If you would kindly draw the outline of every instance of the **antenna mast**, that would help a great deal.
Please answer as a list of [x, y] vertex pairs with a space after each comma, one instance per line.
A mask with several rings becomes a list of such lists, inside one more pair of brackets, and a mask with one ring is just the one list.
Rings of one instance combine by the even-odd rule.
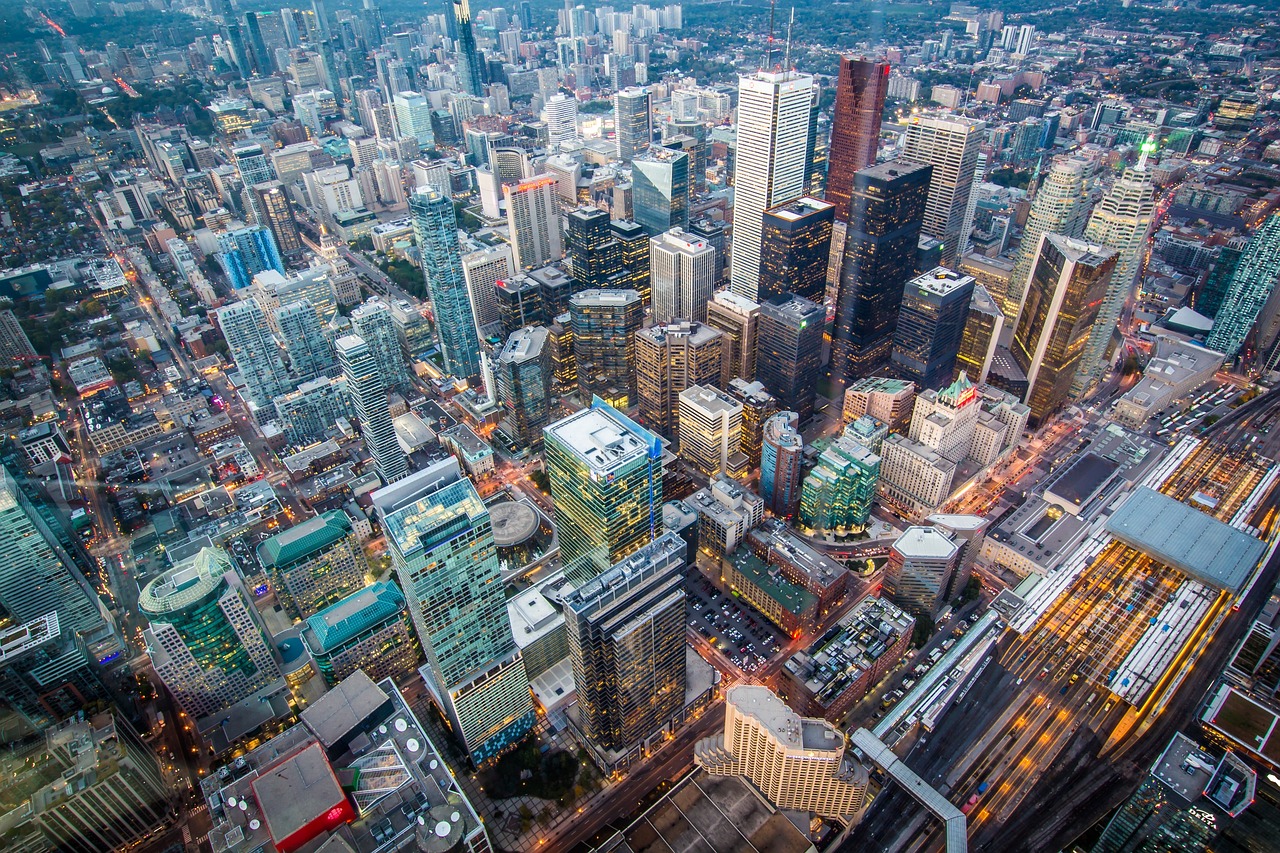
[[792, 30], [794, 22], [794, 6], [792, 6], [790, 12], [790, 19], [788, 24], [786, 46], [784, 55], [783, 74], [789, 73], [790, 69], [790, 58], [792, 35]]
[[770, 70], [772, 61], [772, 48], [774, 40], [774, 21], [776, 5], [776, 0], [771, 0], [765, 61], [761, 70]]

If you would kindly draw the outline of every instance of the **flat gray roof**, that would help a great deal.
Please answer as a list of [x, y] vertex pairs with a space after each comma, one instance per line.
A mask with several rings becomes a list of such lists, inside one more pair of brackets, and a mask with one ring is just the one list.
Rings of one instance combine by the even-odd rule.
[[1146, 487], [1140, 487], [1112, 514], [1106, 525], [1107, 532], [1120, 541], [1157, 560], [1213, 587], [1238, 592], [1247, 580], [1265, 551], [1265, 543], [1174, 499]]
[[389, 697], [362, 669], [358, 669], [301, 713], [302, 720], [325, 746], [333, 746], [378, 708], [388, 701]]

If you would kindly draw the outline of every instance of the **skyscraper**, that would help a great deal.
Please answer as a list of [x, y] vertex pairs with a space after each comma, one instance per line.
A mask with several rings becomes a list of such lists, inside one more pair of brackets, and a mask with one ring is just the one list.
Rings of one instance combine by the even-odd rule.
[[802, 197], [806, 189], [809, 115], [812, 100], [813, 78], [802, 73], [762, 71], [740, 78], [734, 178], [735, 193], [734, 234], [731, 257], [730, 288], [748, 299], [758, 300], [761, 237], [765, 210]]
[[292, 372], [299, 381], [303, 382], [331, 373], [336, 364], [331, 343], [327, 337], [319, 316], [309, 300], [302, 300], [276, 309], [275, 316]]
[[703, 240], [678, 228], [674, 228], [651, 239], [650, 270], [653, 316], [655, 323], [667, 323], [679, 318], [701, 322], [706, 320], [708, 303], [715, 289], [716, 277], [714, 248]]
[[233, 287], [238, 290], [248, 288], [257, 273], [270, 269], [283, 275], [285, 271], [284, 263], [272, 232], [263, 226], [256, 225], [228, 231], [218, 235], [219, 254], [218, 260]]
[[851, 425], [822, 452], [816, 465], [803, 480], [800, 496], [800, 517], [803, 523], [821, 535], [836, 531], [859, 531], [865, 528], [869, 519], [879, 477], [880, 457], [850, 435]]
[[690, 191], [689, 158], [686, 153], [663, 147], [652, 147], [636, 154], [632, 161], [633, 211], [634, 219], [652, 237], [674, 228], [687, 228], [689, 221], [689, 203]]
[[388, 305], [378, 296], [367, 300], [350, 314], [352, 333], [362, 338], [372, 352], [377, 362], [377, 375], [383, 380], [385, 390], [407, 382], [405, 360], [396, 326]]
[[622, 220], [613, 220], [610, 224], [610, 232], [613, 238], [618, 241], [621, 253], [622, 275], [615, 287], [624, 287], [636, 290], [646, 306], [650, 304], [651, 298], [650, 275], [650, 248], [648, 236], [637, 222]]
[[400, 137], [416, 139], [420, 149], [425, 150], [433, 148], [435, 144], [434, 136], [431, 125], [431, 103], [427, 98], [415, 91], [402, 91], [396, 93], [391, 100]]
[[891, 160], [859, 171], [854, 179], [839, 287], [829, 372], [833, 387], [839, 389], [888, 365], [904, 286], [914, 273], [916, 252], [926, 206], [931, 166]]
[[1143, 245], [1151, 225], [1155, 204], [1155, 194], [1151, 174], [1145, 167], [1125, 170], [1095, 207], [1084, 230], [1084, 239], [1117, 250], [1118, 257], [1105, 300], [1092, 330], [1073, 383], [1073, 395], [1082, 395], [1103, 377], [1107, 366], [1107, 353], [1125, 304], [1133, 295], [1135, 279], [1141, 267]]
[[247, 188], [275, 180], [276, 176], [261, 144], [253, 143], [247, 143], [233, 147], [232, 158], [243, 183]]
[[801, 477], [803, 462], [803, 441], [798, 429], [798, 416], [795, 412], [779, 411], [764, 422], [762, 437], [761, 478], [760, 476], [761, 495], [768, 510], [776, 516], [790, 518], [795, 514], [800, 498]]
[[1241, 256], [1224, 295], [1212, 329], [1206, 341], [1206, 347], [1224, 353], [1229, 360], [1237, 355], [1275, 286], [1276, 271], [1280, 266], [1280, 214], [1272, 214], [1250, 239]]
[[500, 320], [500, 311], [498, 303], [497, 288], [499, 282], [512, 280], [516, 273], [512, 249], [509, 244], [500, 243], [492, 246], [485, 246], [461, 256], [461, 263], [469, 304], [477, 329], [482, 330], [487, 326]]
[[302, 254], [303, 246], [294, 215], [293, 204], [280, 181], [272, 181], [252, 187], [258, 206], [258, 212], [262, 218], [259, 223], [269, 228], [284, 258], [296, 258]]
[[692, 385], [679, 393], [678, 423], [679, 457], [710, 478], [721, 474], [732, 477], [741, 476], [747, 469], [747, 459], [741, 451], [742, 419], [743, 405], [730, 395], [711, 385]]
[[545, 459], [555, 511], [555, 519], [566, 580], [580, 587], [653, 539], [663, 500], [663, 449], [661, 440], [612, 407], [597, 399], [591, 408], [575, 413], [544, 428]]
[[256, 301], [249, 299], [221, 307], [217, 312], [218, 324], [241, 375], [249, 402], [259, 408], [269, 407], [275, 397], [289, 390], [288, 379], [279, 356], [279, 350], [271, 333], [264, 314]]
[[951, 383], [953, 369], [967, 320], [968, 308], [975, 284], [972, 277], [939, 267], [910, 281], [905, 287], [893, 343], [892, 362], [919, 387], [935, 389]]
[[518, 743], [533, 726], [534, 714], [528, 682], [521, 657], [512, 635], [489, 513], [471, 482], [461, 474], [457, 461], [451, 458], [432, 465], [373, 494], [373, 503], [382, 521], [394, 567], [427, 661], [420, 671], [433, 698], [476, 765], [485, 765]]
[[622, 271], [621, 244], [612, 236], [609, 213], [594, 207], [579, 207], [566, 214], [566, 229], [564, 241], [568, 271], [573, 277], [578, 287], [584, 289], [608, 287]]
[[507, 414], [502, 428], [521, 447], [541, 447], [543, 428], [550, 422], [550, 404], [553, 391], [552, 385], [550, 351], [547, 328], [539, 326], [520, 328], [511, 334], [497, 357], [495, 367], [497, 395]]
[[575, 685], [582, 684], [578, 691], [579, 721], [588, 740], [599, 749], [616, 752], [626, 750], [659, 731], [683, 706], [686, 680], [685, 653], [686, 595], [684, 589], [684, 572], [688, 559], [686, 543], [676, 534], [668, 531], [569, 594], [565, 600], [566, 621]]
[[618, 91], [614, 96], [614, 117], [618, 159], [628, 163], [637, 154], [650, 146], [652, 139], [651, 110], [651, 95], [647, 88], [633, 86]]
[[546, 100], [541, 112], [541, 119], [547, 126], [548, 146], [552, 152], [558, 151], [561, 143], [573, 141], [578, 135], [577, 126], [577, 99], [558, 92]]
[[413, 193], [410, 199], [410, 210], [429, 295], [435, 311], [436, 323], [445, 369], [457, 377], [476, 377], [480, 374], [479, 344], [475, 320], [472, 315], [462, 266], [455, 211], [450, 198], [431, 189]]
[[464, 93], [479, 98], [484, 96], [481, 71], [482, 64], [473, 33], [469, 0], [453, 0], [452, 6], [454, 22], [457, 31], [456, 48], [456, 57], [459, 86]]
[[763, 216], [760, 267], [759, 299], [763, 300], [784, 293], [793, 293], [816, 303], [825, 301], [826, 275], [831, 246], [835, 206], [817, 199], [805, 197], [767, 210]]
[[1026, 374], [1029, 389], [1025, 401], [1031, 410], [1029, 422], [1037, 427], [1066, 402], [1079, 361], [1105, 295], [1116, 259], [1115, 250], [1047, 232], [1041, 236], [1040, 246], [1012, 343], [1012, 354], [1019, 368]]
[[380, 371], [376, 355], [364, 340], [357, 335], [346, 335], [337, 340], [335, 346], [350, 400], [358, 420], [362, 438], [373, 459], [375, 469], [388, 484], [402, 478], [408, 474], [407, 458], [397, 439], [393, 422], [388, 406], [385, 381]]
[[638, 293], [632, 290], [592, 289], [580, 292], [570, 299], [570, 313], [573, 336], [573, 348], [580, 394], [585, 403], [595, 396], [600, 396], [612, 405], [628, 408], [636, 402], [635, 340], [643, 322], [643, 307]]
[[907, 528], [891, 547], [883, 582], [883, 592], [893, 603], [915, 617], [928, 616], [931, 620], [941, 607], [952, 575], [959, 565], [961, 547], [937, 527], [912, 526]]
[[543, 174], [502, 186], [506, 200], [507, 220], [517, 268], [526, 270], [540, 267], [560, 259], [563, 254], [560, 221], [560, 206], [556, 190], [556, 180], [552, 175]]
[[1004, 302], [1006, 315], [1012, 323], [1017, 320], [1036, 258], [1040, 236], [1046, 232], [1077, 238], [1083, 225], [1088, 200], [1085, 194], [1085, 171], [1087, 163], [1079, 158], [1061, 158], [1053, 161], [1033, 200]]
[[986, 123], [974, 119], [947, 115], [913, 117], [907, 129], [901, 157], [905, 160], [933, 166], [922, 231], [943, 243], [941, 265], [954, 266], [962, 236], [960, 232], [972, 188], [979, 146], [982, 142]]
[[952, 379], [957, 378], [960, 372], [964, 372], [979, 384], [985, 383], [1006, 321], [1002, 308], [982, 285], [975, 284], [964, 323], [964, 329], [956, 356]]
[[827, 181], [825, 199], [835, 207], [835, 219], [848, 222], [855, 173], [875, 163], [885, 99], [888, 87], [889, 63], [843, 55], [840, 61], [828, 162]]
[[822, 307], [804, 298], [789, 294], [769, 298], [761, 305], [757, 362], [757, 377], [778, 401], [780, 407], [797, 413], [802, 423], [813, 415], [816, 384], [819, 372], [826, 314]]
[[750, 382], [734, 378], [727, 384], [727, 392], [743, 405], [743, 423], [741, 449], [747, 460], [748, 469], [758, 467], [761, 463], [763, 427], [766, 420], [778, 411], [777, 400], [766, 391], [762, 383], [756, 381]]
[[138, 608], [151, 624], [142, 632], [157, 675], [186, 714], [200, 719], [224, 711], [282, 677], [265, 640], [267, 635], [230, 556], [220, 548], [206, 547], [149, 582], [139, 594]]
[[721, 375], [724, 335], [713, 328], [696, 322], [681, 321], [671, 324], [650, 326], [636, 334], [636, 368], [639, 417], [648, 429], [669, 437], [675, 430], [679, 395], [684, 389], [694, 385], [715, 384]]

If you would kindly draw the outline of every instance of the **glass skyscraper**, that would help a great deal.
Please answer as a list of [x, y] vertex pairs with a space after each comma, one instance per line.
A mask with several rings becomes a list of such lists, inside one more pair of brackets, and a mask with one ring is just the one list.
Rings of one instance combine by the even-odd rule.
[[518, 743], [534, 725], [534, 710], [521, 655], [513, 639], [489, 513], [470, 481], [461, 475], [457, 461], [452, 458], [430, 466], [397, 483], [380, 489], [372, 495], [387, 537], [393, 565], [407, 600], [409, 613], [428, 660], [421, 672], [433, 697], [476, 765], [485, 765]]
[[454, 21], [457, 32], [456, 55], [458, 82], [464, 92], [475, 97], [484, 97], [484, 92], [481, 73], [481, 61], [473, 31], [470, 8], [468, 0], [453, 0], [453, 9]]
[[651, 97], [648, 89], [632, 86], [617, 92], [614, 97], [615, 128], [618, 158], [624, 162], [629, 161], [638, 153], [650, 146], [652, 139], [651, 110]]
[[800, 497], [800, 516], [805, 525], [823, 534], [829, 531], [860, 531], [868, 522], [879, 479], [880, 457], [851, 436], [847, 427], [844, 435], [836, 438], [822, 453], [816, 466], [804, 479]]
[[338, 339], [335, 346], [350, 400], [358, 421], [363, 442], [373, 458], [375, 468], [385, 481], [390, 482], [403, 478], [408, 472], [407, 458], [396, 437], [394, 425], [388, 406], [385, 381], [375, 354], [359, 335], [347, 335]]
[[410, 198], [410, 208], [428, 291], [434, 309], [445, 369], [456, 376], [470, 378], [480, 375], [479, 342], [463, 273], [455, 212], [451, 198], [429, 188], [414, 193]]
[[885, 98], [887, 93], [890, 68], [888, 63], [843, 55], [840, 61], [828, 162], [828, 174], [825, 198], [834, 206], [836, 220], [847, 221], [850, 215], [850, 203], [855, 173], [875, 163]]
[[1224, 353], [1229, 360], [1237, 355], [1275, 285], [1277, 272], [1280, 267], [1280, 214], [1273, 214], [1251, 238], [1240, 258], [1218, 310], [1213, 328], [1206, 341], [1206, 347]]
[[972, 277], [939, 267], [908, 282], [904, 290], [894, 338], [892, 360], [919, 388], [937, 389], [951, 382], [953, 370], [964, 332], [975, 281]]
[[287, 392], [290, 388], [277, 345], [272, 335], [265, 316], [257, 301], [248, 299], [224, 306], [217, 311], [217, 321], [245, 385], [246, 395], [251, 403], [260, 408], [269, 408], [275, 398]]
[[817, 199], [806, 197], [766, 211], [763, 218], [761, 250], [759, 296], [761, 300], [784, 293], [790, 292], [817, 303], [825, 301], [826, 275], [830, 253], [835, 209], [833, 205]]
[[657, 236], [673, 228], [687, 228], [689, 220], [689, 157], [685, 152], [659, 147], [654, 147], [636, 155], [632, 162], [633, 212], [635, 221], [642, 226], [650, 237]]
[[802, 424], [813, 415], [817, 379], [819, 374], [826, 315], [822, 307], [809, 300], [789, 293], [767, 299], [760, 307], [757, 364], [757, 378], [778, 401], [780, 407], [797, 413]]
[[594, 289], [581, 291], [570, 299], [570, 314], [573, 333], [573, 346], [580, 392], [584, 403], [596, 395], [624, 409], [633, 405], [637, 398], [636, 373], [636, 336], [643, 322], [643, 308], [639, 292], [632, 290]]
[[243, 289], [251, 286], [253, 276], [268, 269], [285, 274], [285, 265], [271, 230], [261, 226], [251, 226], [218, 234], [219, 251], [218, 258], [220, 265], [235, 289]]
[[597, 208], [576, 208], [566, 215], [566, 230], [564, 242], [566, 253], [566, 264], [578, 287], [584, 289], [609, 286], [622, 271], [621, 243], [613, 237], [608, 213]]

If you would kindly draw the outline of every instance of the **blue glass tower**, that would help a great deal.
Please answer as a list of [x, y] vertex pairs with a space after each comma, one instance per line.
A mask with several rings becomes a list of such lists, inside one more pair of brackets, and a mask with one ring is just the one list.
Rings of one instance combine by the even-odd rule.
[[1236, 356], [1274, 287], [1280, 264], [1280, 214], [1273, 214], [1249, 241], [1231, 278], [1206, 343], [1208, 348], [1224, 353], [1228, 360]]
[[243, 289], [250, 285], [255, 274], [271, 269], [285, 275], [285, 266], [274, 236], [268, 228], [261, 226], [252, 226], [221, 234], [218, 238], [220, 251], [218, 258], [221, 266], [235, 289]]
[[456, 376], [472, 378], [480, 375], [479, 340], [463, 274], [455, 211], [450, 197], [429, 188], [414, 193], [409, 200], [416, 239], [426, 280], [427, 290], [434, 307], [437, 327], [445, 369]]

